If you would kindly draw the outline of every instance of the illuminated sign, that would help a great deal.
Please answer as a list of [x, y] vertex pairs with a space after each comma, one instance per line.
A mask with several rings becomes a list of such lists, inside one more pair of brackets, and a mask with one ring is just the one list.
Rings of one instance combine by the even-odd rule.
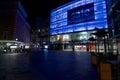
[[75, 8], [68, 11], [68, 24], [74, 24], [82, 22], [90, 21], [95, 19], [94, 16], [94, 5], [95, 4], [91, 3], [89, 4]]
[[18, 47], [14, 45], [9, 47], [12, 49], [14, 49]]

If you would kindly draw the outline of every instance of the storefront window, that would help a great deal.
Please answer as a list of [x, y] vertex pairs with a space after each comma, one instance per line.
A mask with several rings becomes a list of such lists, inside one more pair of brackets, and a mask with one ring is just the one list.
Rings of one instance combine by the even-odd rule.
[[81, 32], [80, 35], [80, 40], [87, 40], [87, 32]]
[[65, 34], [67, 35], [63, 35], [63, 41], [69, 41], [70, 37], [69, 39], [69, 35]]

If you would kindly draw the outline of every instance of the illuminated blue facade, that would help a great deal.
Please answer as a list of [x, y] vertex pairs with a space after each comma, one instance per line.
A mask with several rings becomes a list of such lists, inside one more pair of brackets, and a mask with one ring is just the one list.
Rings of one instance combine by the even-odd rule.
[[54, 35], [67, 33], [83, 31], [94, 30], [96, 28], [103, 29], [101, 28], [106, 29], [108, 28], [107, 19], [106, 5], [106, 1], [104, 0], [75, 0], [71, 2], [69, 2], [69, 3], [59, 7], [53, 10], [52, 10], [50, 18], [50, 35]]

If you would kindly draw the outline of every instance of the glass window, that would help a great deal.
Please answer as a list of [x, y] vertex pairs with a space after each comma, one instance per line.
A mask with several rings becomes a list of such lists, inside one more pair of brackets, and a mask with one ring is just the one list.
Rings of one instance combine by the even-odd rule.
[[3, 34], [3, 39], [6, 40], [8, 39], [8, 31], [4, 31]]

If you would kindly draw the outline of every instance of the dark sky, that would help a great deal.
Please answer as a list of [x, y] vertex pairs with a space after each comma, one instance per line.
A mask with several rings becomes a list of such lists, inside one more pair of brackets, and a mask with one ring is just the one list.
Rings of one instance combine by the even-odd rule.
[[20, 0], [27, 14], [28, 14], [28, 18], [27, 19], [31, 26], [31, 27], [35, 27], [36, 26], [37, 16], [41, 17], [41, 20], [43, 20], [43, 19], [48, 17], [50, 13], [51, 10], [62, 5], [71, 1], [73, 0]]

